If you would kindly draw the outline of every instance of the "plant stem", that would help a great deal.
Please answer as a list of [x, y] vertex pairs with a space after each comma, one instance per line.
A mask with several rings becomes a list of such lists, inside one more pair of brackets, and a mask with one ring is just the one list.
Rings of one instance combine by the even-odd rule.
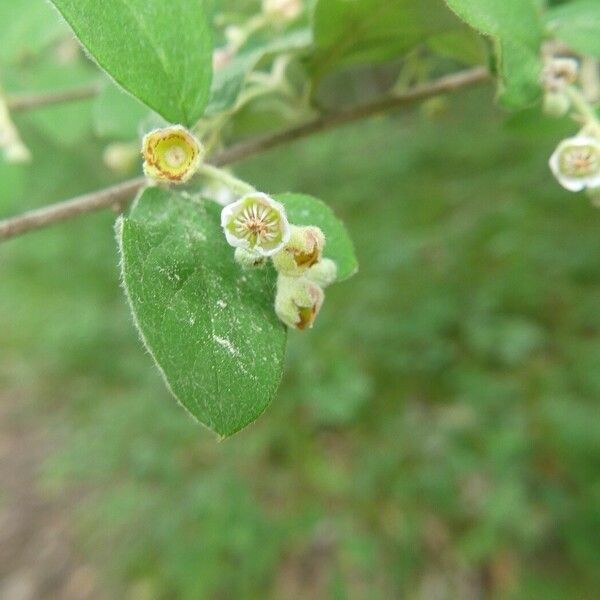
[[235, 193], [242, 196], [257, 191], [254, 187], [220, 168], [211, 165], [207, 163], [203, 163], [198, 170], [198, 175], [203, 175], [213, 180], [221, 183]]
[[[257, 155], [279, 146], [304, 138], [316, 133], [338, 127], [376, 115], [410, 106], [428, 98], [479, 84], [489, 79], [489, 73], [485, 68], [478, 67], [442, 77], [434, 81], [426, 83], [397, 96], [390, 96], [357, 106], [344, 112], [327, 114], [300, 125], [272, 134], [261, 136], [235, 145], [211, 158], [209, 163], [218, 167], [226, 166]], [[71, 219], [84, 214], [118, 205], [123, 207], [146, 184], [145, 177], [139, 177], [114, 186], [27, 212], [0, 222], [0, 241]]]
[[100, 88], [100, 84], [91, 84], [91, 85], [59, 91], [48, 92], [36, 94], [27, 94], [8, 96], [6, 102], [7, 106], [11, 112], [17, 112], [31, 110], [53, 105], [88, 99], [98, 95]]
[[584, 120], [586, 128], [592, 130], [596, 136], [600, 136], [600, 121], [593, 107], [588, 102], [578, 88], [574, 86], [567, 86], [565, 91], [575, 109], [577, 110]]

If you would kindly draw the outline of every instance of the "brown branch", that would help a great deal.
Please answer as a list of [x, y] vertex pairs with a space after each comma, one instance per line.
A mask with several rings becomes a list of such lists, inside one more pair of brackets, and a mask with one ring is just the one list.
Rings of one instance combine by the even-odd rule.
[[82, 87], [44, 93], [15, 95], [8, 96], [6, 102], [8, 109], [12, 112], [26, 111], [53, 105], [83, 100], [91, 98], [97, 95], [100, 90], [100, 84], [92, 84]]
[[442, 93], [447, 93], [483, 82], [490, 76], [485, 68], [475, 68], [454, 74], [442, 77], [432, 82], [420, 85], [401, 95], [389, 96], [357, 106], [342, 112], [325, 114], [311, 121], [274, 134], [270, 134], [243, 142], [232, 147], [215, 156], [211, 162], [217, 166], [223, 166], [235, 163], [266, 151], [280, 145], [286, 144], [322, 131], [335, 128], [379, 114], [396, 110], [409, 106]]
[[[214, 156], [210, 161], [212, 165], [220, 167], [232, 164], [264, 152], [275, 147], [293, 142], [316, 133], [361, 120], [377, 114], [388, 112], [412, 105], [427, 98], [478, 84], [490, 77], [484, 68], [475, 68], [440, 78], [432, 82], [419, 86], [401, 95], [391, 96], [360, 105], [343, 112], [327, 114], [295, 127], [273, 134], [263, 136], [240, 143]], [[34, 210], [0, 222], [0, 241], [4, 240], [94, 211], [116, 206], [122, 208], [146, 183], [145, 178], [139, 177], [111, 187]]]

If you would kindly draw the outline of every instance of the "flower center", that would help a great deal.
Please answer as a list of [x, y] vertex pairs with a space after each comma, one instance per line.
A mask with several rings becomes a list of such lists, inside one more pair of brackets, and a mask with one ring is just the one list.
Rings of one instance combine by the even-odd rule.
[[255, 245], [274, 240], [277, 234], [277, 218], [275, 214], [266, 207], [254, 204], [245, 208], [240, 215], [236, 218], [234, 222], [236, 234], [240, 237], [248, 240]]
[[174, 145], [166, 150], [164, 157], [165, 161], [169, 167], [176, 169], [182, 166], [186, 160], [187, 157], [185, 149], [178, 145]]
[[583, 146], [566, 149], [561, 156], [561, 169], [565, 175], [576, 177], [583, 177], [595, 174], [600, 170], [600, 157], [597, 151], [593, 148], [589, 146]]

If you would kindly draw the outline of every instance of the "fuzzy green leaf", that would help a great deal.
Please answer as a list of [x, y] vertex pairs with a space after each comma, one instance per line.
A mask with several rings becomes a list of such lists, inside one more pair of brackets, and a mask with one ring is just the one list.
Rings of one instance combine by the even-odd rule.
[[500, 78], [499, 85], [499, 101], [508, 108], [522, 108], [535, 102], [540, 98], [541, 92], [539, 81], [541, 66], [539, 59], [539, 50], [543, 35], [541, 20], [533, 0], [445, 0], [450, 8], [463, 20], [481, 33], [492, 38], [494, 42]]
[[337, 281], [341, 281], [349, 278], [358, 271], [358, 263], [352, 241], [344, 225], [327, 205], [321, 201], [308, 195], [286, 193], [273, 196], [285, 206], [289, 221], [295, 225], [314, 225], [320, 227], [326, 236], [325, 257], [332, 259], [338, 265]]
[[120, 85], [170, 122], [191, 126], [201, 117], [208, 99], [212, 74], [212, 38], [208, 11], [204, 1], [170, 0], [52, 0], [82, 43], [96, 61]]
[[144, 342], [176, 398], [197, 420], [224, 437], [231, 435], [254, 421], [271, 403], [281, 379], [286, 338], [286, 334], [273, 309], [275, 274], [271, 268], [243, 272], [233, 259], [233, 249], [227, 245], [220, 226], [220, 207], [213, 202], [194, 199], [187, 195], [152, 187], [141, 193], [128, 217], [120, 219], [117, 229], [121, 253], [123, 282], [137, 326]]
[[596, 0], [579, 0], [574, 2], [552, 8], [545, 15], [546, 24], [551, 33], [569, 45], [572, 49], [585, 55], [600, 57], [600, 2]]

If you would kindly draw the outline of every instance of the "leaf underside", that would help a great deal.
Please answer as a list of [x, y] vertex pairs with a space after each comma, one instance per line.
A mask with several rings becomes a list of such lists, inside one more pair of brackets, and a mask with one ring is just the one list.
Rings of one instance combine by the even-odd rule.
[[275, 274], [271, 268], [243, 272], [233, 259], [233, 249], [226, 244], [219, 222], [220, 207], [211, 201], [194, 199], [183, 194], [156, 188], [148, 188], [140, 195], [128, 217], [120, 219], [117, 232], [121, 253], [123, 282], [139, 332], [174, 395], [197, 420], [224, 437], [231, 435], [254, 421], [273, 400], [281, 379], [287, 331], [278, 320], [273, 309]]

